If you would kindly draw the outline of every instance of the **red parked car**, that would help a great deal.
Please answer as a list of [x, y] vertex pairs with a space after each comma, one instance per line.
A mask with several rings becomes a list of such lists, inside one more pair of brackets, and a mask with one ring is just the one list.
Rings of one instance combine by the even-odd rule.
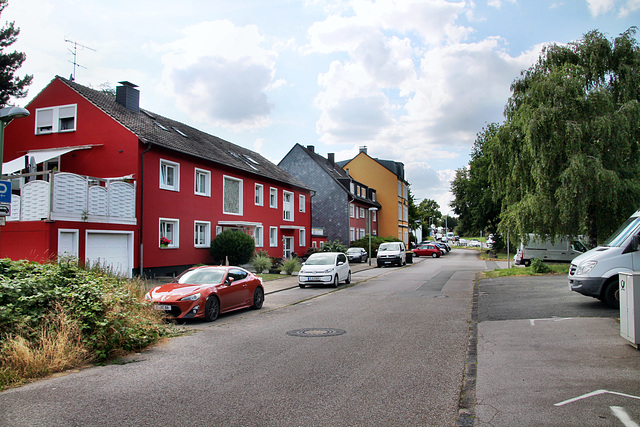
[[264, 301], [264, 290], [261, 278], [243, 268], [230, 266], [201, 266], [189, 269], [176, 278], [173, 282], [153, 288], [145, 295], [145, 299], [154, 303], [154, 308], [165, 311], [167, 318], [178, 319], [202, 318], [208, 321], [213, 321], [222, 313], [249, 307], [260, 310]]
[[413, 254], [417, 257], [422, 256], [431, 256], [434, 258], [441, 257], [442, 253], [441, 249], [434, 244], [426, 244], [418, 247], [412, 250]]

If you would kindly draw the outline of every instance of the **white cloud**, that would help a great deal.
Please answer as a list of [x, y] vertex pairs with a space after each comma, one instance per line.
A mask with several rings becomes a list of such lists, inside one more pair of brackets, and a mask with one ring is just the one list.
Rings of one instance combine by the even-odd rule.
[[615, 6], [615, 0], [587, 0], [589, 10], [592, 16], [596, 17], [600, 15], [605, 14], [613, 10]]

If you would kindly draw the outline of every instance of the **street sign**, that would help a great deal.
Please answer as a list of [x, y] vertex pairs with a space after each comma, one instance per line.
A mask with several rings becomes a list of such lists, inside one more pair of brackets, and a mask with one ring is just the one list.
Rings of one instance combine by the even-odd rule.
[[0, 203], [11, 203], [11, 182], [9, 181], [0, 181]]
[[0, 216], [4, 217], [5, 216], [10, 216], [11, 212], [11, 205], [9, 204], [0, 204]]

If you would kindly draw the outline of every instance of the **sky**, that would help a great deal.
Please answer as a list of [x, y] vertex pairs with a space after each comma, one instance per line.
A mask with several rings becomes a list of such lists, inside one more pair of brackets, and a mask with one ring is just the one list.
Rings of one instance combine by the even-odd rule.
[[96, 89], [126, 80], [139, 86], [141, 108], [179, 121], [257, 152], [277, 164], [296, 143], [315, 146], [317, 154], [335, 153], [336, 161], [352, 159], [364, 145], [371, 157], [402, 162], [416, 204], [425, 198], [437, 201], [443, 214], [450, 214], [450, 184], [457, 169], [467, 166], [476, 136], [488, 123], [502, 123], [511, 85], [524, 70], [535, 64], [545, 44], [578, 41], [590, 30], [598, 30], [611, 40], [634, 25], [640, 25], [640, 0], [391, 0], [383, 1], [361, 0], [180, 0], [9, 0], [0, 22], [13, 22], [20, 30], [17, 42], [8, 49], [24, 52], [28, 57], [16, 75], [34, 75], [27, 98], [14, 100], [15, 105], [24, 106], [58, 75]]

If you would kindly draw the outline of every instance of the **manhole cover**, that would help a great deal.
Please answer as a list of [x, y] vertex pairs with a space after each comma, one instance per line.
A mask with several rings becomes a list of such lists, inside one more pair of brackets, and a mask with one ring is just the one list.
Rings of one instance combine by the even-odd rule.
[[287, 332], [287, 335], [293, 336], [306, 337], [319, 337], [336, 336], [341, 335], [347, 332], [344, 330], [332, 328], [306, 328], [304, 329], [293, 330]]

